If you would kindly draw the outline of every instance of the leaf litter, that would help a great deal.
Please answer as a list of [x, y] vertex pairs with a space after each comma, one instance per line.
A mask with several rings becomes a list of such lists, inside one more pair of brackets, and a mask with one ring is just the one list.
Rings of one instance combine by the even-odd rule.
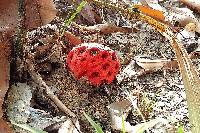
[[[142, 22], [138, 22], [133, 26], [138, 29], [136, 33], [115, 33], [90, 35], [82, 35], [79, 33], [81, 39], [85, 42], [91, 42], [91, 40], [102, 43], [107, 46], [118, 52], [121, 59], [122, 66], [121, 71], [118, 76], [122, 78], [118, 79], [109, 85], [104, 85], [97, 88], [90, 85], [86, 80], [77, 80], [73, 77], [65, 63], [66, 53], [68, 53], [72, 46], [68, 45], [70, 43], [62, 40], [61, 44], [66, 46], [64, 50], [58, 44], [54, 49], [50, 49], [47, 54], [48, 58], [42, 61], [41, 63], [48, 63], [52, 66], [48, 73], [41, 73], [42, 78], [51, 89], [65, 105], [69, 109], [76, 115], [79, 121], [81, 132], [93, 132], [93, 128], [89, 124], [83, 116], [83, 112], [85, 112], [91, 116], [93, 120], [97, 121], [102, 126], [103, 130], [118, 132], [112, 128], [112, 123], [107, 106], [111, 105], [112, 103], [127, 99], [126, 91], [137, 97], [137, 105], [141, 112], [145, 117], [146, 121], [152, 120], [155, 118], [164, 118], [170, 120], [172, 123], [158, 124], [148, 130], [152, 132], [176, 132], [178, 123], [183, 123], [185, 132], [190, 130], [188, 119], [188, 114], [185, 96], [185, 92], [183, 88], [183, 83], [178, 69], [167, 70], [169, 69], [163, 69], [164, 65], [159, 63], [163, 61], [170, 61], [176, 57], [169, 42], [163, 36], [150, 26]], [[118, 14], [114, 14], [108, 9], [101, 9], [104, 13], [108, 13], [102, 18], [107, 22], [113, 22], [118, 26], [132, 26], [129, 22]], [[138, 64], [134, 57], [142, 57], [152, 57], [154, 62], [157, 63], [153, 68], [157, 67], [156, 70], [150, 71], [137, 75], [139, 73], [144, 71], [144, 69], [152, 69], [153, 66], [147, 67], [150, 60], [141, 60], [147, 63], [147, 66]], [[142, 119], [140, 114], [138, 114], [133, 108], [128, 114], [126, 120], [128, 122], [133, 126], [140, 124]], [[31, 32], [34, 37], [29, 39], [35, 41], [42, 37], [37, 36], [43, 32], [47, 35], [46, 27], [34, 33]], [[59, 115], [63, 113], [56, 107], [53, 109], [56, 114], [52, 114], [51, 108], [47, 108], [46, 111], [51, 113], [51, 115], [61, 116]], [[166, 2], [161, 4], [164, 7], [172, 6], [169, 4], [174, 4], [178, 7], [179, 5], [175, 2], [170, 3]], [[62, 26], [62, 20], [54, 20], [54, 24], [56, 23], [57, 27]], [[199, 59], [197, 58], [192, 60], [199, 70]], [[88, 20], [79, 18], [77, 23], [87, 23]], [[63, 5], [60, 1], [56, 1], [58, 7]], [[72, 27], [71, 31], [75, 33], [78, 29]], [[57, 40], [52, 39], [53, 43], [57, 43]], [[49, 100], [46, 104], [53, 104]], [[90, 11], [91, 14], [91, 8], [85, 9]], [[54, 53], [57, 48], [59, 52]], [[50, 56], [53, 52], [55, 56]], [[94, 23], [93, 20], [88, 23]], [[38, 104], [42, 105], [39, 101]], [[57, 32], [54, 29], [53, 32]]]

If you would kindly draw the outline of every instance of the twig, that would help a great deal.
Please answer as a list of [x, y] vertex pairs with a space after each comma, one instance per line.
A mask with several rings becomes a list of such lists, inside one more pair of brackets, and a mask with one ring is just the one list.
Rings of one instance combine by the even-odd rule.
[[137, 28], [133, 27], [119, 27], [112, 24], [107, 23], [103, 24], [99, 24], [92, 26], [83, 26], [73, 23], [77, 28], [79, 28], [81, 33], [84, 34], [88, 35], [89, 34], [97, 34], [95, 33], [106, 34], [114, 33], [118, 32], [127, 33], [137, 32], [138, 30]]
[[25, 39], [24, 39], [26, 34], [25, 25], [25, 0], [18, 0], [18, 20], [17, 18], [18, 22], [17, 29], [16, 33], [17, 35], [14, 48], [15, 52], [15, 58], [19, 58], [22, 59], [23, 57], [23, 46]]
[[49, 98], [57, 105], [59, 109], [68, 115], [72, 117], [76, 117], [76, 115], [69, 109], [59, 100], [57, 96], [56, 97], [47, 85], [43, 80], [40, 74], [37, 72], [35, 70], [33, 62], [33, 59], [29, 53], [28, 57], [29, 56], [26, 60], [26, 61], [28, 68], [29, 72], [31, 76], [35, 83], [36, 82], [42, 89], [43, 87], [46, 92]]

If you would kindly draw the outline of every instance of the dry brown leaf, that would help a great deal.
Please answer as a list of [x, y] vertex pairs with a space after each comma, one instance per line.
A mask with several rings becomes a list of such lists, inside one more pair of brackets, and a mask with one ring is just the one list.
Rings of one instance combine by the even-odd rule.
[[[86, 19], [89, 23], [93, 25], [96, 24], [95, 16], [95, 12], [91, 11], [93, 10], [91, 6], [87, 3], [84, 7], [80, 13], [81, 16]], [[82, 1], [79, 0], [78, 4], [79, 3]]]
[[132, 7], [137, 8], [140, 10], [138, 11], [142, 11], [140, 12], [155, 19], [161, 22], [165, 22], [165, 18], [164, 13], [163, 11], [156, 10], [146, 6], [142, 5], [135, 5]]
[[181, 2], [185, 4], [186, 5], [187, 5], [193, 9], [197, 10], [200, 14], [200, 1], [198, 0], [178, 0]]
[[12, 129], [8, 126], [7, 122], [6, 122], [2, 119], [0, 119], [0, 133], [12, 133]]
[[[0, 48], [0, 119], [3, 115], [2, 107], [4, 100], [5, 95], [9, 87], [10, 71], [10, 60], [9, 62], [10, 51], [9, 40], [8, 42], [7, 36], [11, 36], [10, 31], [14, 29], [17, 25], [17, 15], [18, 11], [17, 4], [17, 0], [1, 0], [0, 3], [0, 14], [1, 12], [0, 19]], [[36, 27], [49, 23], [55, 16], [57, 12], [51, 0], [40, 0], [39, 2], [36, 0], [25, 0], [26, 4], [25, 23], [25, 27], [28, 29], [36, 28]], [[6, 122], [2, 120], [0, 120], [0, 130], [1, 133], [12, 133], [11, 129], [7, 126]], [[9, 31], [9, 33], [5, 33], [5, 36], [1, 33], [5, 31]]]
[[9, 83], [10, 75], [9, 76], [10, 70], [10, 64], [9, 60], [10, 52], [10, 48], [9, 44], [8, 39], [4, 38], [3, 35], [1, 35], [0, 40], [0, 132], [3, 133], [10, 133], [12, 132], [8, 125], [7, 125], [5, 121], [2, 120], [3, 113], [2, 108], [2, 107], [4, 100], [5, 95], [9, 87]]
[[27, 13], [25, 20], [26, 20], [25, 24], [26, 22], [26, 27], [29, 29], [35, 28], [40, 26], [48, 24], [49, 22], [53, 20], [57, 13], [57, 9], [56, 11], [55, 6], [52, 0], [26, 0], [26, 12], [27, 10], [26, 15]]
[[[56, 10], [52, 0], [27, 0], [25, 1], [26, 7], [25, 6], [26, 11], [25, 20], [25, 25], [27, 29], [32, 29], [46, 24], [50, 22], [55, 16], [57, 12], [57, 10]], [[11, 28], [15, 28], [17, 25], [17, 15], [18, 11], [17, 6], [17, 0], [1, 0], [0, 3], [0, 13], [1, 11], [0, 20], [0, 31], [4, 31]]]
[[166, 64], [170, 62], [172, 60], [160, 59], [151, 59], [151, 57], [143, 56], [137, 56], [134, 58], [137, 64], [141, 67], [146, 70], [157, 70], [163, 68], [165, 65]]
[[7, 41], [1, 42], [0, 40], [0, 119], [3, 116], [2, 105], [4, 101], [4, 97], [9, 87], [9, 82], [10, 74], [9, 76], [10, 70], [10, 64], [9, 60], [10, 52], [10, 47], [8, 42]]
[[163, 11], [163, 8], [160, 6], [158, 2], [160, 1], [157, 0], [140, 0], [140, 3], [143, 5], [148, 6], [156, 10]]
[[66, 31], [64, 34], [64, 36], [70, 44], [74, 44], [72, 45], [76, 46], [82, 43], [80, 38], [74, 35], [70, 32]]
[[176, 59], [151, 59], [151, 57], [143, 56], [136, 56], [135, 59], [136, 63], [146, 71], [147, 73], [150, 72], [161, 69], [173, 70], [178, 68], [178, 64]]

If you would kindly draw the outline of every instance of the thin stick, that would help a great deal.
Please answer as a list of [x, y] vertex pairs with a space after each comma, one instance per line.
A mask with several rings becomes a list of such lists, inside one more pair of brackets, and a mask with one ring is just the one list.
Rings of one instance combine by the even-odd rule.
[[16, 34], [17, 34], [16, 40], [14, 46], [15, 44], [14, 48], [15, 52], [15, 58], [19, 58], [22, 59], [23, 57], [23, 44], [25, 44], [24, 41], [25, 43], [25, 39], [24, 39], [26, 35], [25, 22], [25, 0], [18, 0], [18, 19], [17, 17], [18, 22]]
[[76, 117], [76, 115], [69, 109], [59, 100], [57, 96], [56, 97], [47, 85], [43, 80], [41, 76], [38, 72], [35, 71], [34, 65], [32, 59], [31, 61], [31, 55], [29, 55], [30, 58], [26, 59], [26, 61], [28, 68], [30, 74], [35, 83], [37, 83], [42, 89], [43, 87], [46, 92], [49, 98], [56, 104], [59, 109], [68, 115], [72, 117]]

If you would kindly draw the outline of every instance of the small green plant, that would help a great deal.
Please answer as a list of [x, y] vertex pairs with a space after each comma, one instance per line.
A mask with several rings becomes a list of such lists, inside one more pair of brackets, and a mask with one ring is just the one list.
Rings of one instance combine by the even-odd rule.
[[178, 133], [184, 133], [184, 129], [183, 124], [179, 124], [178, 131]]
[[[164, 123], [164, 124], [168, 123], [168, 120], [161, 118], [155, 118], [157, 119], [150, 120], [150, 121], [138, 124], [136, 126], [132, 126], [131, 129], [134, 133], [141, 133], [146, 132], [144, 131], [149, 129], [147, 128], [150, 128], [154, 126], [159, 123]], [[89, 122], [96, 131], [96, 133], [103, 133], [103, 131], [101, 127], [102, 126], [100, 126], [94, 121], [84, 112], [84, 115]], [[126, 133], [126, 127], [125, 129], [126, 122], [123, 115], [122, 116], [122, 126], [121, 131], [122, 133]], [[182, 133], [181, 131], [180, 133]]]
[[126, 132], [125, 125], [125, 119], [123, 114], [122, 116], [122, 131], [120, 132], [125, 133]]
[[64, 34], [66, 29], [67, 26], [68, 27], [73, 20], [76, 16], [77, 14], [81, 12], [82, 8], [88, 3], [86, 1], [82, 1], [79, 6], [78, 6], [76, 10], [71, 16], [69, 19], [65, 20], [65, 25], [66, 27], [65, 26], [62, 31], [61, 38]]
[[12, 124], [17, 126], [23, 129], [31, 132], [32, 133], [47, 133], [47, 132], [42, 130], [42, 129], [32, 127], [27, 124], [20, 124], [13, 122], [12, 123]]
[[94, 129], [95, 127], [96, 132], [99, 133], [103, 133], [103, 131], [101, 127], [102, 126], [99, 126], [96, 122], [91, 119], [91, 117], [89, 117], [85, 112], [83, 113], [86, 118], [92, 126]]

